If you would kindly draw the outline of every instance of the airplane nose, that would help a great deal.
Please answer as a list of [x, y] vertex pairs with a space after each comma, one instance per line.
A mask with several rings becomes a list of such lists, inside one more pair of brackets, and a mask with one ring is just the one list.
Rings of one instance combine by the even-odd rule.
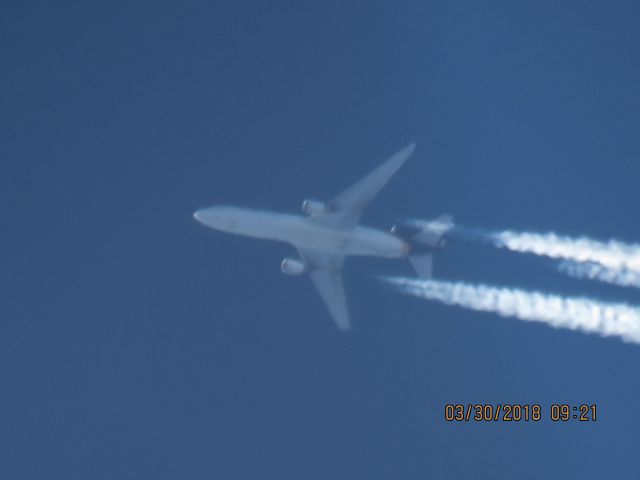
[[201, 210], [196, 210], [193, 214], [193, 218], [197, 221], [201, 223], [202, 223], [203, 219], [203, 211]]
[[224, 207], [214, 206], [211, 207], [201, 208], [195, 211], [193, 214], [194, 219], [200, 223], [211, 228], [218, 229], [224, 228], [229, 222], [228, 215]]

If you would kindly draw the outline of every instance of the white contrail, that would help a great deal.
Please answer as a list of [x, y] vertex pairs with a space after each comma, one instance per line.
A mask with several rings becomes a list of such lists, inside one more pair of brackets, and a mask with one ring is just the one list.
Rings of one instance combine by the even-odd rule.
[[563, 236], [559, 236], [553, 233], [537, 233], [502, 231], [487, 234], [495, 246], [506, 248], [513, 251], [531, 253], [552, 258], [571, 260], [575, 262], [588, 262], [597, 263], [610, 270], [640, 272], [640, 245], [634, 244], [629, 244], [614, 240], [606, 242], [594, 240], [587, 238], [574, 238]]
[[587, 298], [569, 298], [561, 296], [508, 288], [501, 288], [484, 285], [428, 280], [419, 280], [400, 278], [382, 278], [404, 292], [417, 296], [442, 302], [446, 304], [459, 306], [481, 311], [494, 312], [505, 317], [514, 317], [522, 320], [543, 322], [557, 328], [565, 328], [608, 336], [618, 336], [627, 342], [640, 343], [640, 308], [622, 304], [605, 303]]
[[561, 272], [573, 277], [578, 278], [596, 280], [616, 285], [640, 288], [640, 272], [627, 269], [614, 269], [608, 268], [598, 263], [590, 262], [578, 262], [565, 260], [559, 263], [557, 269]]

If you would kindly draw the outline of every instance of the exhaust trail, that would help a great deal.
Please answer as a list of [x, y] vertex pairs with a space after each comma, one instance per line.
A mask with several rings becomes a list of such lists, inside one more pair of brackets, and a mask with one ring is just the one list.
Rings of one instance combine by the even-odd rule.
[[613, 240], [607, 241], [599, 241], [585, 237], [575, 238], [550, 233], [518, 232], [509, 230], [501, 231], [492, 231], [475, 227], [456, 226], [452, 233], [467, 241], [487, 243], [497, 247], [516, 252], [532, 254], [560, 260], [556, 270], [575, 278], [596, 280], [620, 286], [640, 288], [640, 245]]
[[416, 296], [478, 311], [493, 312], [504, 317], [512, 317], [527, 321], [543, 322], [553, 327], [598, 334], [602, 336], [617, 336], [625, 341], [640, 344], [640, 308], [624, 304], [606, 303], [587, 298], [574, 298], [517, 289], [478, 285], [460, 282], [451, 282], [431, 280], [419, 280], [391, 277], [382, 277], [383, 280], [403, 292]]
[[610, 270], [620, 272], [629, 271], [640, 272], [640, 245], [626, 243], [614, 240], [606, 242], [585, 238], [573, 238], [565, 236], [560, 236], [553, 233], [535, 233], [508, 231], [488, 233], [489, 237], [496, 247], [503, 248], [518, 252], [530, 253], [551, 258], [569, 260], [573, 262], [588, 262], [598, 264]]
[[598, 263], [590, 262], [577, 262], [565, 260], [558, 264], [557, 270], [575, 278], [596, 280], [620, 286], [640, 288], [640, 272], [627, 269], [619, 270], [608, 268]]

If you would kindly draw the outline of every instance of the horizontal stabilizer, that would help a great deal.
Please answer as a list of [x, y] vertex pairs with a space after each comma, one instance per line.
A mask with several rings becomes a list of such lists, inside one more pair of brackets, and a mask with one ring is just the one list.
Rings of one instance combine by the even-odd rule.
[[432, 275], [432, 264], [433, 256], [430, 252], [425, 254], [421, 254], [413, 255], [409, 256], [409, 260], [418, 275], [419, 278], [424, 279], [430, 279]]

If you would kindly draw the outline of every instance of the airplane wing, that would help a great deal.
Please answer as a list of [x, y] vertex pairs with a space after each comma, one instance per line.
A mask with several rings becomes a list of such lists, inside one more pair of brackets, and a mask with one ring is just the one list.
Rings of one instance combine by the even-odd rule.
[[309, 266], [311, 270], [309, 274], [315, 286], [339, 329], [344, 331], [349, 330], [351, 326], [341, 272], [344, 256], [298, 248], [299, 253], [304, 262]]
[[348, 228], [356, 225], [365, 208], [369, 203], [379, 192], [413, 152], [416, 144], [411, 143], [391, 157], [361, 180], [340, 194], [328, 203], [330, 212], [313, 216], [312, 220], [325, 226], [340, 228]]

